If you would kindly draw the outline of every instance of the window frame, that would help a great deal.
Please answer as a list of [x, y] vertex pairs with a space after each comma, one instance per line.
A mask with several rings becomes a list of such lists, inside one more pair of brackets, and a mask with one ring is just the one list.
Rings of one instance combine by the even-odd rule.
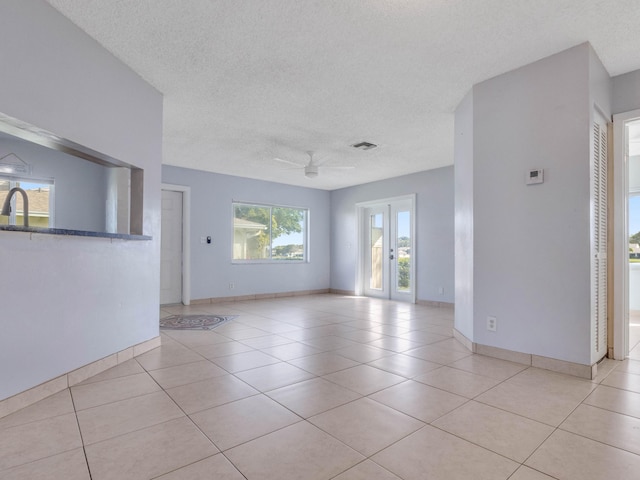
[[[275, 265], [298, 264], [309, 263], [309, 239], [310, 209], [306, 207], [288, 205], [232, 200], [231, 207], [231, 264], [266, 264]], [[237, 206], [242, 206], [260, 208], [268, 208], [270, 212], [269, 218], [273, 219], [273, 209], [288, 209], [302, 211], [304, 216], [302, 223], [302, 230], [303, 259], [273, 259], [273, 250], [272, 221], [270, 221], [268, 226], [269, 236], [269, 257], [265, 258], [247, 259], [235, 258], [235, 249], [236, 245], [235, 240], [236, 229], [235, 224], [235, 214]]]

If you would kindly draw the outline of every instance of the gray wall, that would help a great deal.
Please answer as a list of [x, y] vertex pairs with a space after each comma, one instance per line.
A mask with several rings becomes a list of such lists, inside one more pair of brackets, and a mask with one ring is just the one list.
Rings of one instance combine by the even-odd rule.
[[613, 78], [613, 105], [612, 109], [614, 114], [640, 109], [640, 70], [636, 70]]
[[[329, 233], [330, 228], [329, 211], [329, 191], [290, 186], [281, 184], [193, 170], [165, 165], [162, 169], [162, 183], [191, 186], [191, 299], [197, 299], [324, 289], [329, 288]], [[309, 252], [310, 262], [291, 264], [232, 264], [232, 203], [234, 201], [272, 204], [308, 208], [310, 213]], [[200, 244], [200, 236], [212, 236], [212, 244]], [[230, 291], [228, 283], [234, 283], [235, 288]]]
[[[471, 212], [467, 204], [465, 215], [473, 230], [473, 342], [583, 364], [591, 364], [590, 255], [590, 138], [594, 104], [606, 110], [610, 103], [610, 90], [604, 70], [587, 43], [473, 86], [473, 203]], [[545, 183], [533, 186], [524, 185], [526, 172], [532, 168], [545, 168]], [[497, 316], [497, 332], [486, 330], [486, 317]], [[467, 108], [457, 120], [468, 125]], [[456, 317], [456, 327], [462, 320]]]
[[131, 242], [102, 239], [0, 232], [0, 263], [4, 274], [0, 276], [0, 297], [2, 301], [0, 347], [0, 400], [158, 335], [160, 198], [160, 171], [162, 136], [162, 96], [65, 18], [43, 1], [4, 0], [0, 4], [0, 30], [9, 41], [0, 44], [0, 63], [3, 67], [0, 112], [52, 132], [57, 135], [130, 164], [144, 169], [144, 233], [155, 237], [152, 241]]
[[[446, 167], [338, 190], [331, 191], [331, 288], [339, 290], [354, 291], [356, 282], [356, 260], [358, 237], [357, 214], [356, 205], [358, 203], [416, 193], [416, 227], [417, 249], [416, 253], [417, 269], [417, 299], [453, 303], [454, 299], [454, 216], [453, 167]], [[444, 294], [438, 294], [440, 287], [444, 288]]]
[[105, 212], [107, 168], [63, 153], [17, 139], [12, 139], [5, 137], [0, 137], [0, 157], [13, 152], [22, 160], [33, 167], [32, 174], [27, 178], [54, 180], [55, 198], [55, 228], [83, 230], [90, 231], [105, 231]]

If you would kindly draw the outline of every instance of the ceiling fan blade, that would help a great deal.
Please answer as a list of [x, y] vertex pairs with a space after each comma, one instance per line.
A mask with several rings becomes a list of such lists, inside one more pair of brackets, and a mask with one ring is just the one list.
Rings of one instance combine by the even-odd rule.
[[305, 166], [299, 163], [275, 157], [274, 156], [273, 160], [278, 162], [287, 164], [292, 165], [297, 167], [302, 168]]

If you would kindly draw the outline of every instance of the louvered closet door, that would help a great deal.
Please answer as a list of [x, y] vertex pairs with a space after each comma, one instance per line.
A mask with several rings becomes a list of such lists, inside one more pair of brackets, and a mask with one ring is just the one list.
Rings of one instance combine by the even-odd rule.
[[595, 122], [593, 128], [593, 148], [591, 194], [593, 203], [592, 220], [592, 265], [591, 269], [592, 295], [593, 361], [598, 361], [607, 353], [607, 127], [606, 123]]

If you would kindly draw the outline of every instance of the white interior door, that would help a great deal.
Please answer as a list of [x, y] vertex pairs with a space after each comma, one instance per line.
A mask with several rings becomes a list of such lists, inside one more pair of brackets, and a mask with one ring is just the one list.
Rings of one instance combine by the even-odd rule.
[[391, 200], [381, 203], [363, 207], [361, 237], [362, 291], [367, 296], [411, 302], [415, 302], [415, 288], [414, 233], [413, 198]]
[[161, 304], [173, 304], [182, 302], [182, 265], [183, 247], [182, 243], [183, 233], [183, 192], [176, 191], [162, 190], [161, 243], [161, 285], [160, 300]]

